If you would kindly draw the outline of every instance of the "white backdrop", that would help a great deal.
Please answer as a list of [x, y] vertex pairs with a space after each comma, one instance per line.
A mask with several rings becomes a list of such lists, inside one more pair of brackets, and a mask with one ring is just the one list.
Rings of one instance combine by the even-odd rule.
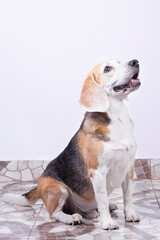
[[111, 58], [131, 60], [135, 58], [139, 60], [141, 67], [140, 78], [142, 82], [141, 88], [130, 96], [129, 107], [132, 118], [135, 123], [135, 133], [138, 145], [137, 158], [155, 158], [160, 157], [160, 146], [159, 142], [160, 126], [160, 79], [159, 75], [160, 65], [160, 16], [159, 12], [160, 6], [160, 0], [78, 0], [49, 0], [29, 0], [25, 1], [19, 0], [10, 1], [2, 0], [0, 4], [0, 160], [49, 160], [54, 158], [62, 151], [78, 128], [83, 118], [82, 112], [79, 106], [79, 98], [81, 89], [86, 76], [91, 68], [99, 62]]

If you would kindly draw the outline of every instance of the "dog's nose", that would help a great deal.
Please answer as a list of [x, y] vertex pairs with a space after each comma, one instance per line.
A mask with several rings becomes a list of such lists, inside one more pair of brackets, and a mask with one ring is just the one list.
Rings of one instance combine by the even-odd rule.
[[139, 68], [139, 65], [138, 60], [135, 59], [130, 61], [129, 62], [128, 64], [133, 67]]

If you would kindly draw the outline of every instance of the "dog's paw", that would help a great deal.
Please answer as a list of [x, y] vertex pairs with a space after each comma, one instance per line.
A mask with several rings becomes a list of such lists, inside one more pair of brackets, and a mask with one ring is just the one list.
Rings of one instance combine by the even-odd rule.
[[54, 219], [64, 223], [66, 224], [77, 225], [75, 224], [80, 224], [82, 221], [82, 216], [80, 214], [76, 213], [71, 215], [67, 214], [63, 213], [65, 212], [60, 211], [58, 212], [53, 214]]
[[118, 210], [118, 209], [117, 205], [111, 202], [109, 204], [109, 208], [110, 212], [112, 212]]
[[116, 221], [115, 221], [110, 218], [109, 219], [103, 220], [101, 223], [101, 225], [102, 229], [107, 230], [114, 230], [119, 229], [119, 227]]
[[55, 218], [61, 222], [64, 222], [65, 223], [73, 226], [81, 223], [82, 219], [82, 216], [80, 214], [76, 213], [71, 215], [65, 214], [63, 217], [63, 219], [57, 218]]
[[138, 214], [133, 210], [128, 210], [126, 211], [125, 212], [125, 218], [127, 222], [139, 222], [140, 220], [140, 218]]
[[75, 225], [80, 224], [82, 220], [82, 216], [80, 214], [76, 213], [71, 215], [71, 219], [69, 223], [70, 224], [72, 224], [72, 226]]

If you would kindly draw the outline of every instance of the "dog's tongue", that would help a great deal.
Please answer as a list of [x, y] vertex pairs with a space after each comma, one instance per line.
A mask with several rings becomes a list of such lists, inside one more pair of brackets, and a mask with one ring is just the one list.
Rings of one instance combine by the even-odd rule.
[[132, 84], [140, 82], [141, 81], [137, 78], [138, 79], [131, 79], [130, 84]]

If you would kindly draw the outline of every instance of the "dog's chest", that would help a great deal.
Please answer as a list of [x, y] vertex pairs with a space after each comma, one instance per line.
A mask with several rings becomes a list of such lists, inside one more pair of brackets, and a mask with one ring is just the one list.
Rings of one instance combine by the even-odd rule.
[[108, 191], [112, 191], [113, 188], [118, 187], [120, 186], [133, 162], [135, 154], [136, 146], [136, 144], [133, 133], [133, 125], [127, 114], [122, 115], [117, 117], [113, 117], [111, 123], [109, 127], [110, 132], [108, 136], [109, 136], [109, 141], [105, 143], [104, 144], [104, 150], [102, 155], [99, 159], [100, 165], [106, 167], [107, 171], [107, 185]]
[[109, 127], [110, 132], [109, 135], [109, 139], [110, 141], [108, 143], [104, 144], [105, 148], [108, 149], [113, 150], [111, 149], [120, 150], [126, 152], [130, 152], [135, 145], [135, 141], [133, 131], [133, 125], [129, 117], [126, 116], [122, 118], [117, 118], [112, 121]]

